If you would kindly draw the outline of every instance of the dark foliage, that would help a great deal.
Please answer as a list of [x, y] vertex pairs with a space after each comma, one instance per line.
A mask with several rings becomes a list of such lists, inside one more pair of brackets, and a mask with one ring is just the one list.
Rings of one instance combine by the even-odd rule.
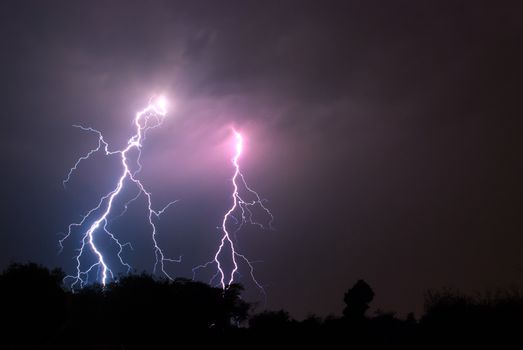
[[518, 290], [507, 290], [483, 295], [471, 296], [447, 289], [440, 291], [429, 291], [425, 297], [425, 313], [420, 322], [424, 337], [433, 344], [443, 346], [453, 345], [474, 346], [512, 347], [516, 344], [522, 344], [521, 336], [523, 329], [523, 297]]
[[63, 275], [62, 271], [56, 270], [50, 271], [46, 268], [32, 263], [30, 264], [14, 264], [8, 267], [0, 276], [0, 293], [1, 327], [3, 335], [2, 340], [8, 348], [32, 346], [36, 344], [43, 344], [55, 341], [58, 335], [63, 331], [66, 315], [67, 294], [61, 287]]
[[226, 344], [273, 346], [306, 344], [310, 346], [337, 347], [344, 345], [355, 348], [435, 348], [483, 346], [505, 347], [509, 344], [521, 345], [520, 334], [523, 324], [523, 296], [517, 291], [506, 291], [474, 297], [450, 290], [431, 291], [426, 294], [425, 312], [419, 322], [410, 313], [406, 319], [400, 319], [390, 312], [376, 311], [373, 316], [367, 315], [375, 293], [365, 281], [360, 280], [345, 293], [343, 316], [323, 319], [313, 315], [302, 321], [296, 321], [285, 311], [267, 311], [249, 315], [252, 306], [241, 299], [242, 286], [233, 285], [225, 290], [185, 279], [170, 281], [157, 279], [145, 274], [128, 276], [103, 288], [98, 285], [92, 285], [73, 293], [62, 288], [63, 273], [58, 270], [51, 271], [35, 264], [13, 264], [0, 275], [0, 302], [2, 322], [0, 344], [1, 349], [40, 349], [45, 348], [66, 349], [136, 349], [161, 347], [166, 349], [207, 344], [222, 346]]

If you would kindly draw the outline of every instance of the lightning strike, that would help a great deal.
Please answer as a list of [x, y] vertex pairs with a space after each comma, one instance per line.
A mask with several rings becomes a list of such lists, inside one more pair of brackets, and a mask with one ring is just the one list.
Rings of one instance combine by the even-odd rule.
[[[240, 266], [240, 262], [244, 262], [249, 271], [249, 274], [252, 280], [265, 296], [265, 290], [255, 277], [254, 270], [254, 261], [250, 261], [245, 255], [240, 253], [237, 247], [236, 233], [240, 231], [245, 224], [249, 224], [256, 225], [264, 229], [273, 229], [272, 225], [274, 220], [272, 213], [265, 205], [266, 200], [262, 199], [259, 194], [248, 185], [241, 171], [240, 163], [240, 159], [243, 149], [243, 138], [241, 134], [233, 129], [235, 140], [235, 154], [231, 161], [233, 165], [234, 171], [231, 181], [232, 187], [232, 205], [225, 213], [220, 225], [221, 236], [220, 243], [213, 259], [206, 263], [193, 268], [193, 280], [198, 270], [206, 268], [213, 265], [216, 266], [216, 272], [210, 280], [210, 285], [218, 277], [220, 278], [219, 285], [224, 289], [235, 281], [235, 275], [239, 273]], [[253, 207], [257, 207], [265, 212], [269, 220], [266, 226], [254, 220], [253, 215]], [[227, 272], [224, 266], [223, 256], [228, 254], [232, 262], [232, 269]], [[247, 200], [246, 197], [251, 197], [251, 200]]]
[[[128, 206], [141, 196], [145, 196], [148, 212], [148, 223], [151, 228], [151, 235], [155, 257], [153, 272], [159, 268], [166, 277], [171, 279], [170, 275], [165, 271], [165, 262], [181, 262], [181, 257], [174, 259], [167, 258], [158, 244], [156, 227], [154, 220], [159, 218], [176, 201], [172, 201], [159, 210], [153, 209], [152, 198], [151, 194], [137, 177], [138, 173], [143, 169], [140, 161], [142, 148], [147, 132], [161, 125], [167, 113], [167, 101], [163, 96], [154, 100], [150, 100], [148, 106], [136, 114], [133, 122], [136, 132], [129, 138], [125, 148], [117, 150], [109, 150], [109, 145], [105, 140], [101, 132], [95, 129], [78, 125], [73, 126], [84, 131], [92, 132], [98, 136], [98, 142], [97, 146], [78, 159], [63, 181], [64, 188], [82, 162], [89, 159], [93, 154], [101, 151], [107, 156], [120, 156], [122, 171], [113, 190], [101, 197], [97, 205], [85, 213], [79, 222], [71, 223], [63, 237], [59, 240], [60, 252], [64, 249], [63, 243], [73, 234], [74, 229], [80, 229], [85, 225], [90, 223], [87, 229], [82, 232], [80, 246], [74, 258], [76, 262], [76, 273], [65, 277], [63, 282], [70, 281], [70, 286], [73, 290], [77, 287], [81, 288], [89, 282], [89, 278], [96, 270], [96, 278], [104, 287], [110, 278], [115, 280], [115, 276], [96, 241], [97, 236], [104, 233], [115, 245], [118, 250], [117, 257], [120, 264], [130, 272], [131, 267], [124, 259], [122, 255], [125, 248], [133, 249], [129, 242], [121, 242], [108, 228], [108, 219], [122, 216], [127, 210]], [[126, 203], [122, 212], [115, 217], [111, 215], [114, 210], [114, 202], [124, 187], [126, 182], [132, 182], [138, 190], [138, 194]], [[137, 152], [135, 163], [136, 170], [132, 170], [129, 154], [133, 149]], [[83, 260], [88, 260], [88, 251], [94, 256], [94, 261], [84, 266]]]

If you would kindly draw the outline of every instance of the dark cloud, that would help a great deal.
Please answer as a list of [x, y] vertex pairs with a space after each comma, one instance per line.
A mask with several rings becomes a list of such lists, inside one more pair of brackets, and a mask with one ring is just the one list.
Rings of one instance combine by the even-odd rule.
[[[191, 264], [204, 261], [212, 251], [216, 223], [227, 205], [229, 166], [228, 126], [235, 125], [248, 134], [245, 171], [251, 183], [268, 198], [276, 217], [276, 232], [246, 231], [242, 237], [244, 248], [254, 259], [265, 261], [257, 266], [260, 279], [267, 284], [269, 307], [285, 307], [299, 317], [309, 311], [323, 313], [340, 312], [343, 291], [359, 278], [366, 278], [376, 290], [378, 307], [402, 312], [421, 309], [421, 293], [425, 288], [449, 285], [472, 290], [521, 282], [522, 271], [519, 250], [523, 241], [520, 234], [522, 125], [520, 100], [522, 77], [522, 7], [518, 2], [438, 1], [417, 2], [357, 1], [157, 1], [5, 2], [0, 5], [1, 161], [3, 166], [1, 264], [14, 260], [33, 260], [70, 269], [70, 256], [57, 256], [56, 234], [87, 208], [111, 183], [114, 164], [97, 159], [86, 165], [65, 192], [60, 181], [76, 157], [93, 145], [93, 138], [69, 127], [76, 122], [100, 128], [114, 144], [123, 144], [131, 131], [129, 119], [151, 94], [166, 91], [175, 105], [165, 125], [151, 136], [144, 151], [144, 181], [149, 183], [159, 203], [175, 198], [183, 199], [161, 226], [163, 244], [171, 254], [185, 254], [187, 262], [172, 271], [189, 276]], [[135, 226], [121, 224], [133, 239], [141, 240]], [[133, 260], [140, 268], [149, 268], [149, 255]]]

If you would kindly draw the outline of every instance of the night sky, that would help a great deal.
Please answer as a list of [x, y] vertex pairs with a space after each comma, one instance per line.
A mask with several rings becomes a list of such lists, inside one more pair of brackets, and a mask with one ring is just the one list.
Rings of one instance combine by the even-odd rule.
[[[181, 200], [158, 221], [159, 242], [168, 256], [184, 255], [182, 263], [167, 266], [174, 276], [191, 277], [191, 268], [210, 259], [220, 235], [216, 227], [230, 205], [232, 140], [231, 126], [241, 130], [246, 140], [242, 166], [249, 183], [262, 194], [275, 216], [273, 232], [250, 227], [240, 233], [240, 247], [255, 263], [257, 276], [267, 289], [269, 309], [285, 308], [298, 319], [312, 312], [322, 315], [342, 313], [344, 291], [363, 277], [377, 293], [373, 307], [400, 313], [421, 312], [425, 289], [449, 286], [471, 292], [523, 284], [522, 184], [523, 166], [523, 6], [520, 1], [240, 1], [3, 1], [0, 5], [0, 95], [1, 195], [0, 268], [12, 262], [34, 261], [71, 272], [77, 235], [59, 256], [58, 251], [60, 233], [114, 186], [119, 169], [116, 160], [97, 156], [82, 165], [65, 190], [61, 182], [78, 157], [97, 144], [96, 137], [71, 127], [75, 123], [98, 128], [115, 148], [123, 146], [133, 131], [131, 120], [153, 94], [165, 93], [171, 105], [163, 126], [151, 132], [144, 145], [142, 178], [158, 207], [174, 199]], [[112, 225], [113, 231], [133, 243], [135, 251], [125, 256], [137, 270], [151, 271], [154, 256], [144, 216], [142, 201]], [[243, 278], [250, 301], [261, 297], [248, 280]]]

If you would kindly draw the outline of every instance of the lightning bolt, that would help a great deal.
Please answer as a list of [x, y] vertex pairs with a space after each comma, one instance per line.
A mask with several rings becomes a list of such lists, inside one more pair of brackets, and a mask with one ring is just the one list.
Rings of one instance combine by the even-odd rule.
[[[233, 129], [235, 140], [235, 152], [232, 162], [234, 169], [233, 175], [231, 179], [232, 187], [232, 205], [226, 212], [222, 220], [220, 230], [222, 234], [218, 248], [213, 259], [206, 263], [193, 268], [193, 279], [195, 279], [197, 271], [213, 265], [216, 266], [216, 272], [209, 282], [211, 285], [217, 277], [220, 277], [219, 285], [224, 289], [235, 281], [235, 276], [239, 270], [239, 263], [244, 262], [248, 268], [251, 279], [265, 296], [265, 290], [255, 277], [254, 270], [254, 261], [250, 261], [245, 255], [240, 253], [237, 247], [236, 233], [240, 231], [244, 224], [251, 224], [256, 225], [264, 229], [268, 228], [273, 229], [272, 225], [274, 220], [272, 213], [265, 205], [266, 200], [262, 199], [259, 194], [248, 185], [240, 168], [240, 159], [243, 148], [243, 138], [241, 134]], [[266, 226], [254, 220], [253, 215], [253, 211], [254, 207], [258, 207], [264, 211], [269, 219]], [[222, 256], [228, 254], [232, 261], [232, 270], [227, 272], [224, 267]], [[246, 196], [250, 196], [252, 200], [245, 200]]]
[[[131, 267], [124, 259], [122, 255], [125, 248], [133, 249], [129, 242], [122, 243], [108, 228], [108, 220], [114, 208], [113, 204], [127, 182], [133, 183], [138, 188], [138, 194], [126, 203], [123, 210], [118, 217], [124, 214], [131, 203], [138, 199], [141, 195], [145, 196], [148, 212], [148, 223], [151, 228], [151, 234], [155, 256], [154, 273], [159, 268], [166, 277], [171, 278], [165, 270], [164, 262], [181, 262], [181, 257], [174, 259], [166, 258], [157, 241], [157, 231], [154, 220], [159, 218], [175, 201], [170, 202], [160, 210], [153, 209], [151, 194], [137, 177], [142, 168], [140, 160], [142, 147], [148, 131], [161, 125], [167, 113], [165, 99], [161, 97], [154, 100], [150, 100], [148, 106], [136, 114], [133, 122], [136, 130], [135, 134], [130, 137], [125, 148], [111, 151], [101, 132], [95, 129], [78, 125], [73, 126], [84, 131], [92, 132], [98, 136], [98, 142], [97, 146], [78, 159], [69, 172], [63, 182], [64, 188], [78, 168], [82, 161], [88, 160], [95, 153], [103, 151], [106, 156], [116, 155], [120, 157], [122, 171], [113, 190], [101, 197], [97, 205], [84, 214], [79, 222], [71, 223], [63, 237], [59, 241], [60, 253], [63, 249], [63, 244], [73, 233], [74, 229], [81, 228], [88, 222], [92, 222], [86, 230], [82, 232], [80, 248], [74, 258], [76, 262], [76, 274], [65, 276], [64, 281], [70, 281], [70, 288], [83, 287], [88, 283], [90, 277], [96, 269], [96, 277], [104, 287], [108, 280], [116, 278], [114, 274], [96, 243], [95, 237], [98, 232], [108, 236], [118, 249], [117, 257], [121, 265], [130, 271]], [[137, 151], [136, 161], [136, 168], [133, 172], [129, 163], [129, 153], [132, 149]], [[89, 250], [95, 257], [94, 261], [85, 266], [82, 262], [87, 259], [86, 255]]]

